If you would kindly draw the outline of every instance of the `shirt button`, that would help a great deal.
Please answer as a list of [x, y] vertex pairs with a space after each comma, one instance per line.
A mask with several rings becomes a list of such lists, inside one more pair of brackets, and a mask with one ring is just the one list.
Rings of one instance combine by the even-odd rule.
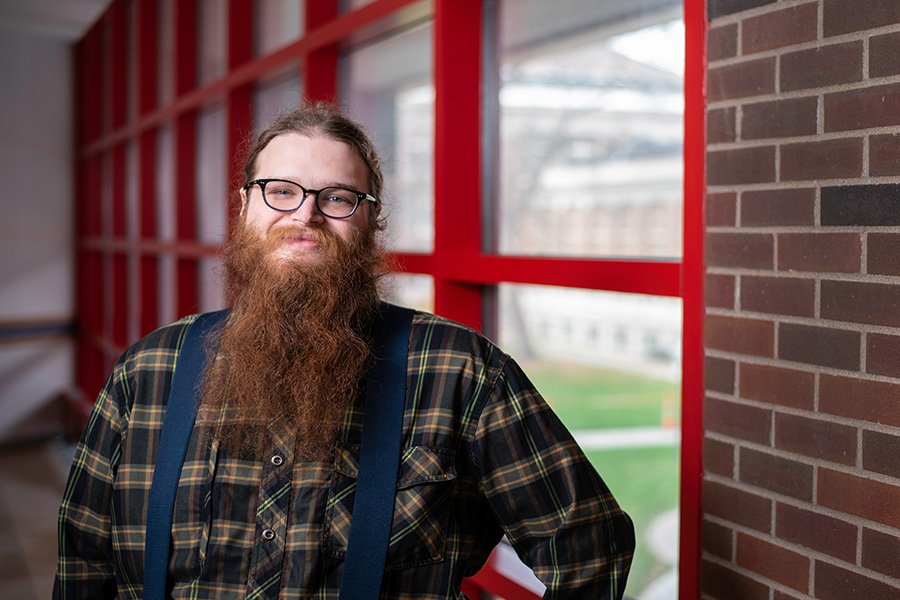
[[262, 532], [262, 536], [265, 540], [270, 541], [274, 539], [275, 537], [275, 533], [273, 530], [269, 529], [264, 529]]
[[281, 456], [276, 454], [271, 457], [271, 463], [275, 466], [281, 466], [284, 462], [284, 458]]

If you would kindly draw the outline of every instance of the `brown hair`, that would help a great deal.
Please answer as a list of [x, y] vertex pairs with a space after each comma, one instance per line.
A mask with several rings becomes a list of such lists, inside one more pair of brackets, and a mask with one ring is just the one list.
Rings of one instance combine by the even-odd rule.
[[[359, 124], [342, 115], [335, 105], [323, 102], [309, 103], [281, 115], [260, 134], [249, 150], [244, 167], [244, 186], [253, 179], [256, 171], [256, 164], [259, 153], [277, 136], [288, 133], [295, 133], [308, 136], [319, 135], [348, 144], [358, 155], [369, 169], [369, 193], [382, 203], [383, 175], [381, 169], [381, 161], [375, 146]], [[383, 228], [383, 223], [373, 218], [378, 228]]]

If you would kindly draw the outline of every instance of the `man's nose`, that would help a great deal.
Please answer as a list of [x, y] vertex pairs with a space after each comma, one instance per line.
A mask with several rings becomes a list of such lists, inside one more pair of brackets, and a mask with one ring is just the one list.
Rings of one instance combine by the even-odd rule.
[[316, 199], [315, 194], [307, 193], [304, 197], [303, 201], [299, 207], [294, 211], [290, 215], [291, 220], [298, 221], [303, 224], [316, 223], [320, 223], [324, 220], [324, 216], [320, 213], [316, 207]]

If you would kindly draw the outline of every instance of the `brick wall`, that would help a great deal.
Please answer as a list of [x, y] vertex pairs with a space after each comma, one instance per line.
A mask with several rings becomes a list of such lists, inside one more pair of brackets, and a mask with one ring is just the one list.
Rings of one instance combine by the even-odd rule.
[[709, 30], [707, 199], [706, 384], [701, 590], [705, 597], [723, 600], [813, 598], [831, 600], [900, 598], [900, 159], [900, 0], [708, 0]]

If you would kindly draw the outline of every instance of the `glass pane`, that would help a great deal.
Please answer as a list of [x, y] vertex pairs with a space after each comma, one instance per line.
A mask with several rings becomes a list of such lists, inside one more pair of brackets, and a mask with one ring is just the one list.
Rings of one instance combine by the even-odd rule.
[[300, 79], [300, 67], [295, 63], [291, 63], [288, 67], [275, 76], [268, 78], [257, 85], [254, 93], [253, 104], [254, 137], [272, 122], [277, 116], [283, 112], [299, 106], [302, 95], [302, 83]]
[[198, 241], [208, 243], [218, 243], [223, 239], [226, 228], [228, 192], [226, 171], [227, 161], [225, 154], [226, 143], [225, 118], [226, 113], [224, 105], [220, 104], [199, 113], [198, 121], [196, 191], [198, 214]]
[[169, 104], [174, 98], [175, 83], [174, 66], [175, 39], [174, 12], [174, 0], [160, 0], [158, 6], [159, 13], [158, 44], [157, 48], [158, 58], [158, 83], [157, 87], [158, 105], [163, 106]]
[[172, 322], [177, 319], [176, 308], [175, 288], [174, 288], [176, 276], [175, 261], [173, 255], [169, 254], [164, 254], [160, 256], [158, 274], [158, 285], [159, 327]]
[[499, 338], [501, 347], [518, 361], [538, 389], [571, 431], [635, 524], [638, 542], [637, 551], [626, 594], [636, 598], [651, 585], [672, 589], [658, 598], [677, 598], [678, 499], [680, 395], [681, 299], [539, 286], [501, 285], [499, 292]]
[[167, 241], [175, 240], [175, 225], [174, 198], [175, 198], [173, 161], [174, 151], [174, 139], [171, 125], [167, 125], [160, 128], [157, 133], [156, 158], [156, 205], [157, 236], [160, 240]]
[[197, 42], [198, 60], [198, 81], [199, 87], [205, 85], [225, 75], [227, 68], [227, 3], [222, 0], [199, 0], [198, 15], [199, 38]]
[[304, 28], [304, 18], [305, 12], [303, 0], [255, 0], [254, 6], [255, 12], [255, 22], [254, 51], [257, 56], [265, 55], [289, 43], [299, 39]]
[[340, 0], [339, 4], [341, 13], [351, 12], [352, 11], [367, 5], [375, 1], [376, 0]]
[[388, 302], [432, 313], [434, 309], [434, 286], [433, 277], [429, 275], [416, 275], [393, 273], [383, 277], [383, 298]]
[[385, 179], [384, 207], [388, 221], [388, 247], [393, 250], [429, 252], [433, 247], [433, 182], [434, 94], [431, 57], [432, 27], [428, 24], [401, 33], [374, 44], [357, 49], [341, 58], [341, 98], [350, 110], [349, 115], [363, 125], [374, 140], [381, 154]]
[[227, 307], [222, 276], [222, 266], [221, 259], [217, 258], [200, 259], [198, 268], [199, 272], [198, 276], [199, 280], [199, 312], [205, 312], [218, 310]]
[[137, 114], [138, 73], [139, 69], [137, 52], [138, 46], [138, 34], [137, 11], [138, 7], [136, 0], [128, 0], [125, 5], [127, 34], [126, 39], [127, 50], [126, 55], [127, 99], [127, 108], [126, 119], [132, 122]]
[[495, 91], [487, 96], [500, 107], [487, 107], [489, 114], [499, 109], [498, 164], [486, 164], [486, 177], [497, 179], [489, 189], [498, 189], [496, 229], [499, 252], [514, 254], [625, 257], [678, 257], [681, 253], [682, 142], [684, 32], [681, 1], [633, 2], [567, 0], [552, 3], [535, 0], [501, 1], [495, 28], [497, 61]]

